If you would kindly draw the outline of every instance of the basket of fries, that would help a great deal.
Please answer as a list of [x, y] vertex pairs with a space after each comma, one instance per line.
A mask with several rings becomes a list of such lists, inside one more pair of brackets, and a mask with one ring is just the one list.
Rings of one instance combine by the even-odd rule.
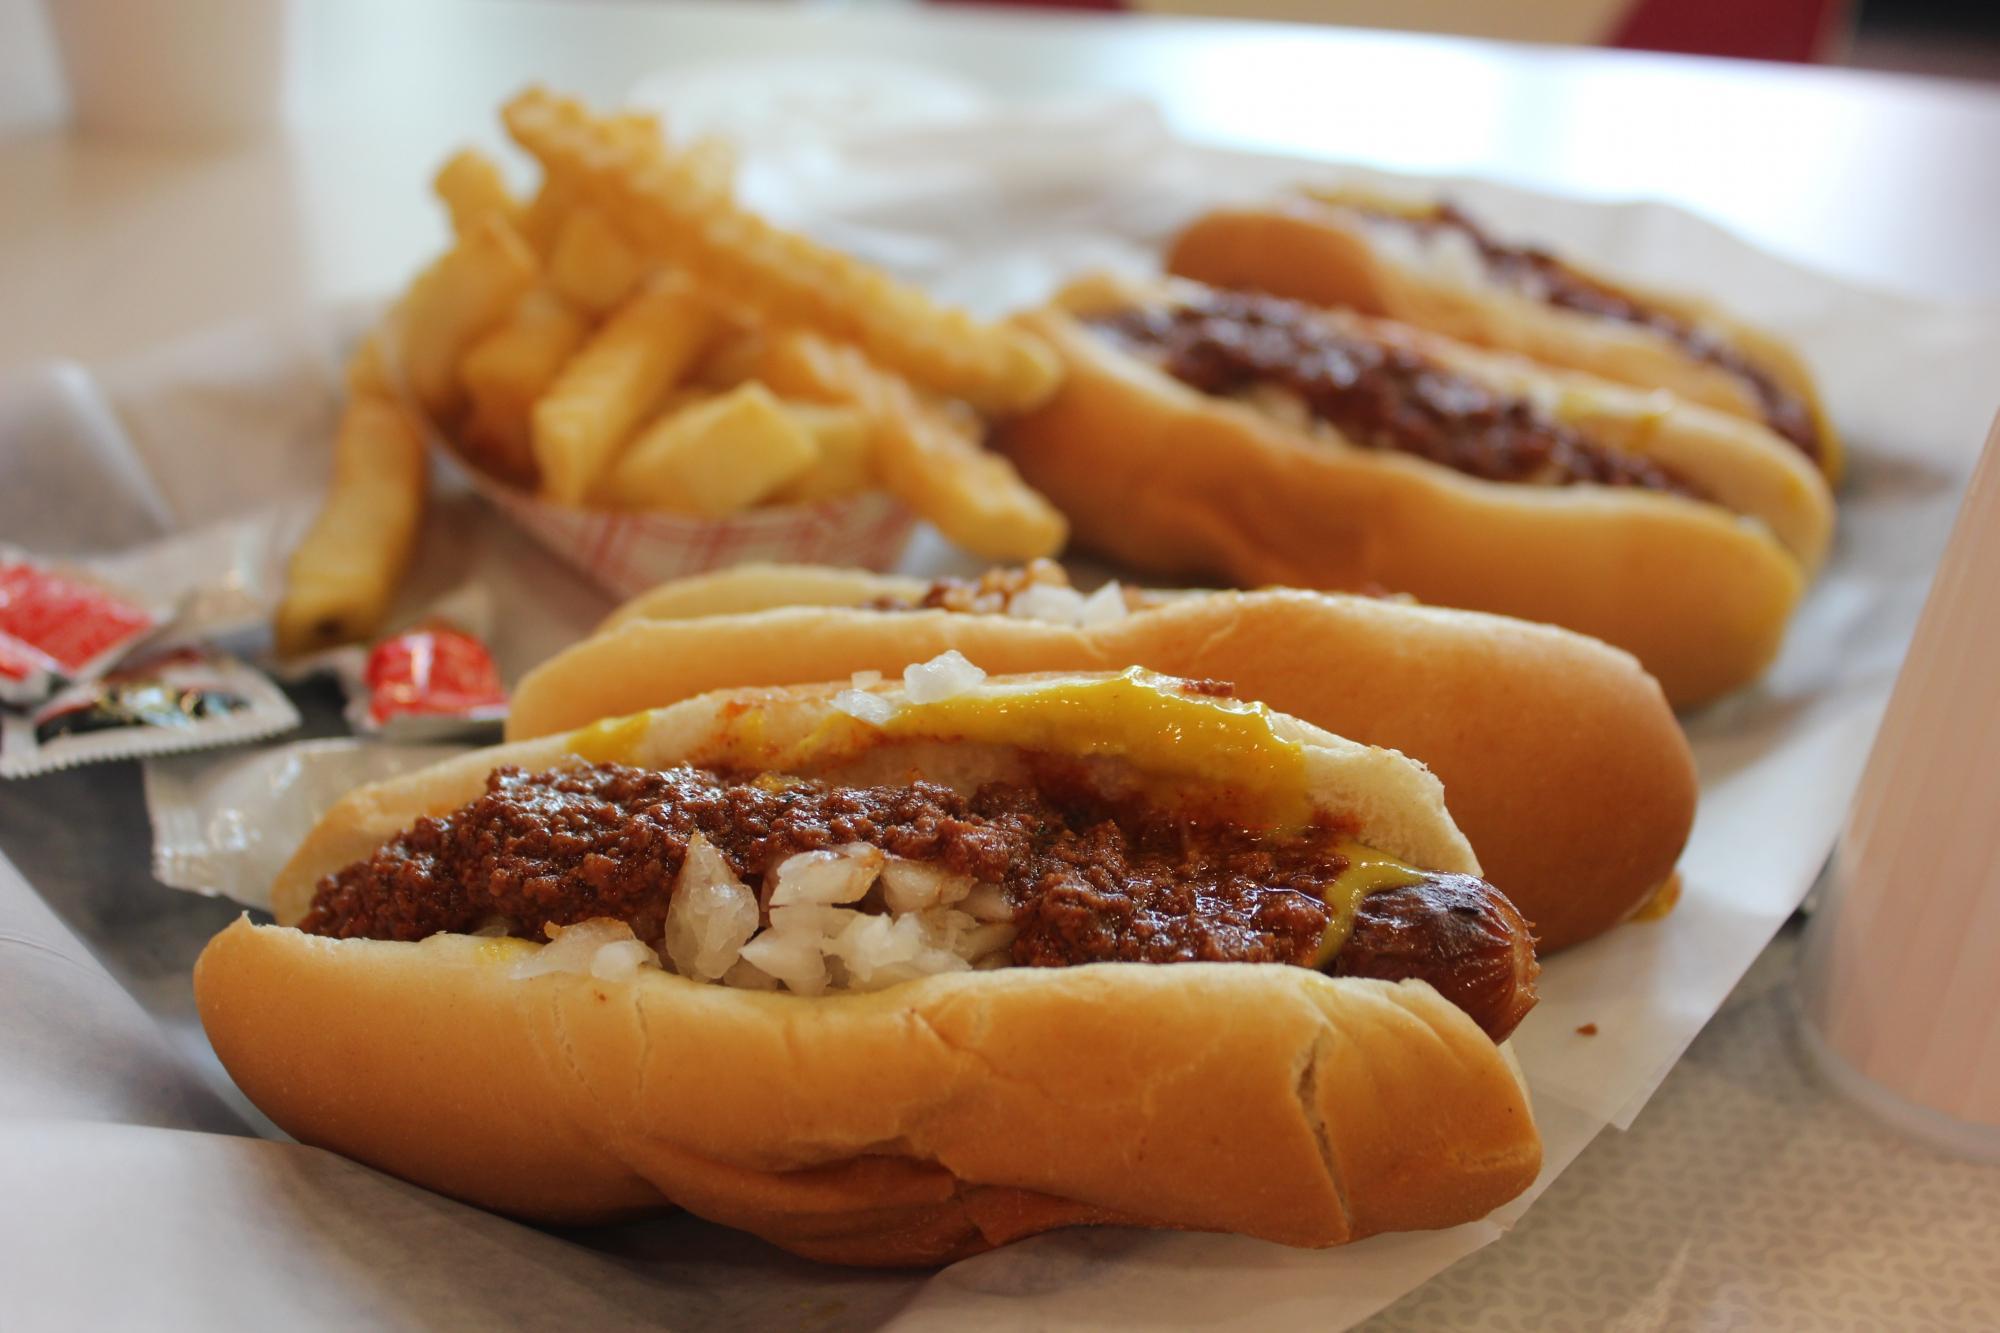
[[652, 116], [593, 114], [576, 101], [531, 89], [504, 107], [506, 129], [543, 173], [531, 196], [516, 198], [495, 161], [472, 149], [451, 157], [433, 182], [452, 219], [453, 245], [415, 278], [351, 362], [332, 494], [295, 562], [278, 633], [286, 652], [364, 636], [383, 613], [421, 522], [424, 450], [442, 448], [500, 512], [618, 596], [701, 570], [754, 559], [891, 567], [920, 516], [977, 556], [1013, 562], [1055, 553], [1067, 535], [1063, 517], [982, 443], [988, 419], [1032, 408], [1056, 390], [1061, 367], [1047, 346], [1013, 325], [982, 322], [843, 254], [776, 227], [735, 200], [733, 151], [716, 138], [672, 145]]

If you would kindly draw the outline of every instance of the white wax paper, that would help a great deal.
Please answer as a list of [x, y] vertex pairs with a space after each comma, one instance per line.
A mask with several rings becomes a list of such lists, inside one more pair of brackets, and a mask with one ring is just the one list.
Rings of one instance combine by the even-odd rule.
[[[909, 1326], [1341, 1326], [1364, 1317], [1500, 1234], [1605, 1124], [1626, 1125], [1812, 882], [1829, 846], [1995, 397], [1989, 368], [2000, 363], [2000, 310], [1939, 308], [1845, 287], [1755, 252], [1699, 220], [1657, 205], [1603, 208], [1468, 182], [1454, 190], [1475, 212], [1598, 263], [1713, 294], [1797, 339], [1821, 375], [1854, 457], [1837, 549], [1767, 681], [1689, 720], [1704, 783], [1681, 907], [1665, 921], [1629, 927], [1548, 963], [1543, 1002], [1516, 1038], [1548, 1145], [1543, 1182], [1490, 1219], [1440, 1234], [1381, 1237], [1338, 1252], [1301, 1252], [1236, 1238], [1093, 1229], [1047, 1235], [927, 1276], [823, 1270], [687, 1218], [555, 1236], [484, 1216], [314, 1151], [248, 1137], [265, 1127], [207, 1058], [187, 997], [187, 961], [228, 909], [145, 883], [144, 816], [131, 778], [37, 780], [0, 811], [0, 882], [0, 1112], [16, 1118], [0, 1146], [0, 1283], [28, 1328], [160, 1320], [188, 1324], [862, 1326], [898, 1316]], [[1083, 265], [1144, 266], [1166, 233], [1202, 206], [1328, 169], [1172, 144], [1143, 106], [1023, 111], [847, 137], [790, 129], [753, 142], [748, 188], [772, 212], [988, 312], [1031, 301]], [[306, 495], [322, 472], [334, 401], [334, 352], [351, 323], [226, 330], [95, 375], [63, 365], [0, 385], [0, 424], [23, 421], [73, 466], [20, 458], [17, 438], [0, 440], [0, 478], [32, 475], [45, 494], [115, 476], [103, 534], [48, 530], [73, 553], [107, 548]], [[466, 495], [447, 495], [425, 540], [412, 605], [474, 576], [507, 589], [495, 653], [509, 678], [593, 623], [605, 602]], [[911, 571], [930, 572], [950, 558], [931, 536], [912, 547]], [[118, 1255], [119, 1283], [92, 1281], [106, 1254]], [[0, 492], [0, 525], [32, 509]], [[64, 822], [88, 806], [90, 828]]]
[[342, 795], [358, 786], [395, 777], [462, 752], [467, 746], [450, 744], [396, 744], [349, 737], [148, 760], [142, 776], [152, 829], [152, 874], [162, 885], [223, 897], [268, 912], [272, 882], [322, 813]]

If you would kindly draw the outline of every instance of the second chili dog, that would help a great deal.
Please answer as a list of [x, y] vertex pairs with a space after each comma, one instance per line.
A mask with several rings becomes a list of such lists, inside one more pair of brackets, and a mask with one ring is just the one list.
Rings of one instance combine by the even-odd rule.
[[666, 584], [613, 613], [598, 635], [550, 659], [518, 684], [508, 725], [512, 739], [550, 734], [602, 716], [661, 705], [728, 685], [776, 685], [886, 671], [954, 649], [995, 671], [1102, 670], [1136, 664], [1182, 676], [1232, 681], [1240, 695], [1423, 761], [1444, 781], [1450, 807], [1492, 879], [1532, 920], [1544, 952], [1599, 935], [1638, 909], [1669, 877], [1692, 824], [1696, 790], [1688, 745], [1654, 682], [1625, 654], [1554, 627], [1375, 598], [1277, 589], [1245, 593], [1180, 593], [1125, 588], [1083, 614], [1058, 566], [1044, 565], [941, 583], [812, 566], [746, 566]]
[[1167, 269], [1189, 278], [1383, 316], [1472, 342], [1690, 399], [1763, 423], [1818, 464], [1834, 483], [1843, 474], [1843, 450], [1804, 362], [1783, 340], [1692, 297], [1644, 288], [1591, 271], [1537, 247], [1507, 243], [1453, 203], [1400, 199], [1356, 189], [1304, 190], [1266, 205], [1218, 209], [1192, 222], [1170, 245]]

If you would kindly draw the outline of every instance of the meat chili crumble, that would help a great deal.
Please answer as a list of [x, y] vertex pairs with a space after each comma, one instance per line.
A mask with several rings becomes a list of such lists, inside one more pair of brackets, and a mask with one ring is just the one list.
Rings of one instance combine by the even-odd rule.
[[1293, 393], [1313, 417], [1332, 426], [1357, 446], [1406, 453], [1482, 480], [1558, 486], [1584, 484], [1637, 488], [1705, 499], [1691, 483], [1655, 461], [1603, 448], [1526, 399], [1503, 392], [1402, 347], [1350, 332], [1300, 303], [1245, 292], [1217, 291], [1189, 304], [1111, 312], [1091, 318], [1089, 324], [1120, 342], [1154, 355], [1167, 373], [1205, 394], [1231, 397], [1270, 386]]
[[[546, 773], [496, 769], [479, 797], [447, 815], [423, 818], [370, 856], [322, 879], [301, 929], [325, 936], [402, 940], [473, 931], [501, 919], [514, 936], [542, 939], [546, 928], [602, 917], [625, 921], [642, 941], [660, 942], [674, 883], [692, 836], [700, 832], [750, 886], [792, 854], [860, 842], [1002, 887], [1014, 913], [1012, 964], [1059, 967], [1101, 961], [1313, 963], [1330, 918], [1325, 890], [1348, 865], [1336, 848], [1348, 830], [1323, 820], [1292, 834], [1276, 835], [1221, 821], [1172, 816], [1134, 800], [1111, 802], [1057, 776], [983, 786], [968, 799], [932, 782], [854, 788], [793, 778], [727, 775], [690, 767], [654, 770], [602, 763]], [[1364, 897], [1351, 932], [1326, 969], [1336, 975], [1426, 979], [1500, 1040], [1534, 1002], [1527, 925], [1499, 892], [1469, 876], [1428, 873], [1417, 884]]]
[[1733, 347], [1685, 319], [1642, 302], [1572, 268], [1542, 248], [1502, 244], [1457, 206], [1447, 203], [1426, 217], [1361, 209], [1372, 219], [1426, 231], [1449, 229], [1463, 235], [1477, 251], [1488, 275], [1496, 282], [1533, 295], [1550, 306], [1649, 329], [1674, 343], [1693, 359], [1712, 365], [1742, 381], [1757, 399], [1766, 425], [1817, 462], [1821, 451], [1819, 433], [1808, 405]]

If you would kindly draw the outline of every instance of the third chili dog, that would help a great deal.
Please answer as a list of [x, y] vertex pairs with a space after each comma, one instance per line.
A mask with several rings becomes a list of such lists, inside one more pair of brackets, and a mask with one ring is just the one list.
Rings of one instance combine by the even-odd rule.
[[1791, 613], [1826, 549], [1834, 515], [1825, 480], [1804, 456], [1754, 423], [1600, 380], [1555, 372], [1382, 321], [1176, 280], [1142, 283], [1100, 277], [1072, 283], [1051, 306], [1023, 318], [1061, 352], [1070, 370], [1059, 396], [1034, 413], [1003, 424], [996, 444], [1068, 514], [1077, 541], [1130, 567], [1155, 574], [1325, 588], [1383, 587], [1435, 602], [1562, 624], [1634, 652], [1678, 707], [1702, 703], [1754, 680], [1776, 654]]
[[953, 649], [996, 671], [1103, 670], [1135, 663], [1182, 676], [1233, 681], [1238, 694], [1423, 761], [1443, 779], [1451, 809], [1493, 880], [1532, 920], [1545, 952], [1604, 932], [1638, 908], [1671, 874], [1692, 822], [1696, 784], [1686, 741], [1655, 685], [1627, 655], [1554, 627], [1375, 598], [1283, 590], [1217, 594], [1117, 588], [1088, 608], [1057, 567], [1045, 563], [968, 580], [922, 580], [811, 566], [746, 566], [669, 583], [617, 610], [594, 637], [560, 654], [523, 678], [514, 696], [508, 735], [519, 739], [565, 730], [598, 716], [656, 706], [730, 684], [788, 684], [867, 671], [889, 672]]

